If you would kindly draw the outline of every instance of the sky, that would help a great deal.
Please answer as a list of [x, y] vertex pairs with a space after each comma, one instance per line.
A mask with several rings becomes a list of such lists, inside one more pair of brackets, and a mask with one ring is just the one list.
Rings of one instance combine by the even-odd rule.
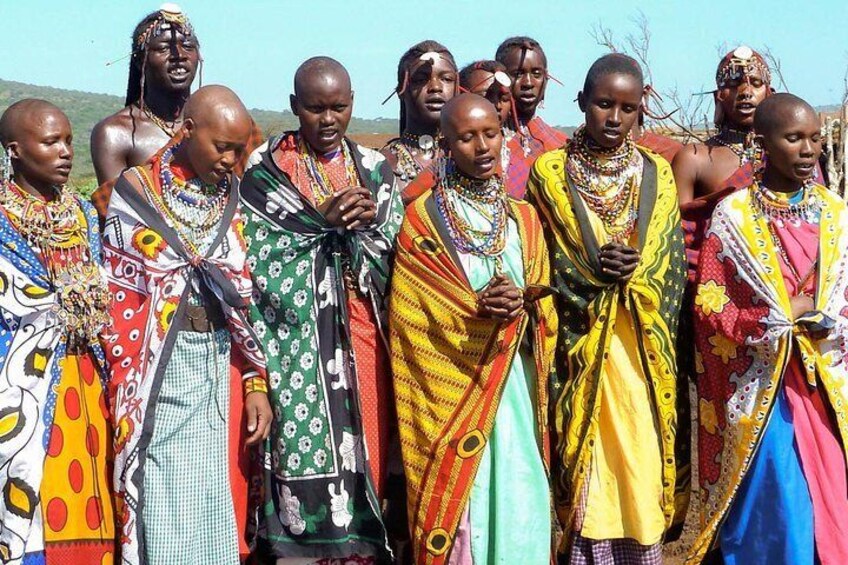
[[[355, 92], [354, 115], [365, 118], [398, 117], [397, 99], [380, 105], [395, 86], [397, 61], [406, 48], [423, 39], [436, 39], [449, 47], [460, 65], [482, 58], [492, 58], [499, 42], [512, 34], [536, 37], [547, 53], [550, 73], [564, 84], [550, 83], [542, 114], [551, 124], [576, 125], [583, 121], [574, 99], [592, 62], [608, 50], [596, 43], [591, 31], [599, 25], [609, 29], [619, 43], [639, 30], [633, 19], [644, 13], [651, 35], [649, 58], [655, 88], [666, 95], [676, 88], [685, 102], [693, 93], [711, 90], [721, 45], [729, 50], [744, 42], [756, 49], [768, 48], [778, 58], [789, 90], [817, 106], [841, 101], [848, 62], [848, 3], [844, 0], [752, 0], [663, 1], [659, 0], [489, 0], [369, 1], [345, 0], [230, 0], [184, 0], [179, 3], [190, 18], [201, 42], [204, 84], [222, 83], [234, 89], [250, 109], [287, 110], [294, 71], [308, 56], [329, 55], [349, 68]], [[106, 65], [129, 54], [131, 29], [147, 13], [158, 8], [161, 2], [141, 0], [0, 0], [0, 19], [6, 32], [0, 35], [0, 79], [124, 96], [128, 59]]]

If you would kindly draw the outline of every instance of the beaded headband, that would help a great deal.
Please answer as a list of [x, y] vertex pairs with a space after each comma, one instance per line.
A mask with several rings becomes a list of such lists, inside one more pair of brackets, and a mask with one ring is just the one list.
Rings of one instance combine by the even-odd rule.
[[764, 58], [758, 53], [749, 47], [744, 45], [737, 48], [725, 56], [720, 63], [716, 73], [716, 83], [718, 88], [724, 88], [729, 82], [736, 81], [747, 81], [752, 74], [758, 73], [766, 83], [771, 83], [771, 72]]
[[136, 38], [135, 51], [145, 51], [151, 40], [159, 35], [163, 32], [177, 29], [182, 32], [185, 36], [193, 36], [194, 32], [193, 28], [187, 16], [176, 3], [164, 3], [160, 8], [157, 16]]

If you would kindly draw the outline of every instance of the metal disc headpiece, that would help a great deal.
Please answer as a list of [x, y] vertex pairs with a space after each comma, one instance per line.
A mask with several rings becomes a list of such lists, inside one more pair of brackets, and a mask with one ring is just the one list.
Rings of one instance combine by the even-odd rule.
[[747, 81], [751, 74], [758, 73], [766, 83], [771, 83], [771, 72], [764, 58], [750, 47], [743, 45], [728, 53], [722, 60], [717, 70], [716, 77], [716, 82], [717, 88], [722, 88], [732, 81]]
[[144, 50], [152, 39], [164, 32], [175, 28], [180, 30], [186, 36], [193, 36], [194, 32], [193, 28], [187, 16], [177, 4], [173, 3], [165, 3], [160, 6], [158, 14], [145, 30], [140, 33], [136, 39], [135, 51], [140, 51]]

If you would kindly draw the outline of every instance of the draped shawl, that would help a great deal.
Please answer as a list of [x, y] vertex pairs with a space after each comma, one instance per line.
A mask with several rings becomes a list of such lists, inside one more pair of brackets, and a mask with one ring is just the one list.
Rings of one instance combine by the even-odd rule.
[[792, 323], [790, 301], [783, 279], [776, 250], [763, 216], [752, 214], [752, 188], [728, 195], [715, 209], [700, 257], [695, 303], [699, 414], [699, 471], [702, 529], [690, 552], [689, 561], [699, 563], [711, 547], [753, 459], [772, 412], [786, 366], [793, 351], [798, 351], [810, 386], [822, 386], [832, 409], [843, 446], [848, 438], [848, 419], [845, 412], [848, 399], [848, 253], [848, 210], [839, 197], [818, 184], [812, 189], [822, 205], [815, 308], [836, 321], [835, 328], [822, 339], [812, 339]]
[[[409, 517], [416, 564], [438, 565], [446, 562], [461, 518], [468, 504], [472, 486], [484, 448], [490, 436], [509, 371], [526, 333], [534, 346], [537, 397], [532, 400], [537, 409], [539, 449], [547, 458], [547, 389], [551, 377], [557, 325], [552, 297], [542, 298], [508, 324], [477, 316], [477, 295], [470, 285], [430, 192], [425, 194], [408, 208], [398, 241], [390, 304], [390, 329], [392, 364], [408, 497]], [[510, 215], [516, 220], [521, 240], [526, 285], [548, 285], [550, 273], [546, 247], [537, 215], [527, 203], [509, 199]]]
[[[242, 184], [242, 197], [247, 219], [245, 228], [257, 291], [251, 310], [252, 324], [269, 354], [270, 397], [275, 416], [266, 459], [266, 500], [270, 500], [261, 536], [277, 556], [344, 557], [356, 552], [371, 554], [388, 543], [368, 460], [357, 381], [357, 365], [352, 348], [346, 295], [356, 291], [366, 297], [376, 317], [380, 334], [392, 251], [403, 213], [400, 194], [385, 158], [379, 152], [348, 142], [359, 178], [378, 207], [373, 224], [353, 231], [333, 227], [274, 162], [273, 153], [281, 138], [273, 138], [254, 153]], [[345, 272], [351, 273], [355, 289], [346, 289]]]
[[[247, 307], [253, 286], [245, 265], [246, 251], [238, 205], [238, 182], [233, 176], [229, 196], [217, 234], [204, 256], [194, 256], [187, 250], [174, 230], [131, 182], [132, 172], [126, 172], [117, 183], [111, 198], [104, 231], [104, 260], [114, 298], [112, 327], [104, 335], [104, 349], [111, 368], [109, 391], [112, 402], [115, 433], [115, 489], [117, 498], [123, 562], [128, 565], [145, 563], [144, 528], [141, 519], [144, 500], [143, 481], [146, 456], [155, 425], [155, 408], [165, 369], [170, 358], [177, 335], [173, 322], [182, 318], [192, 289], [221, 304], [234, 345], [231, 355], [231, 388], [229, 466], [239, 534], [245, 535], [247, 513], [247, 454], [244, 449], [243, 394], [241, 379], [265, 374], [265, 358], [247, 322]], [[240, 538], [240, 553], [247, 554], [246, 541]]]
[[[45, 456], [51, 433], [62, 363], [66, 355], [66, 333], [57, 315], [59, 304], [58, 292], [36, 250], [17, 231], [0, 209], [0, 339], [0, 489], [0, 562], [17, 564], [21, 562], [29, 540], [34, 540], [30, 547], [43, 544], [43, 526], [41, 522], [40, 493]], [[87, 239], [93, 260], [101, 263], [100, 235], [96, 212], [90, 204], [77, 199], [85, 218]], [[89, 346], [89, 354], [105, 387], [106, 377], [103, 352], [98, 343]]]
[[[591, 467], [591, 450], [598, 432], [600, 378], [619, 308], [627, 308], [633, 317], [639, 340], [639, 354], [649, 386], [654, 408], [662, 459], [663, 508], [667, 528], [685, 516], [689, 493], [675, 490], [678, 472], [675, 454], [677, 378], [675, 343], [679, 310], [685, 283], [685, 262], [676, 188], [670, 167], [666, 161], [652, 152], [640, 147], [644, 160], [643, 178], [639, 194], [638, 225], [639, 263], [627, 284], [609, 283], [599, 279], [599, 245], [592, 231], [585, 205], [564, 171], [568, 148], [546, 153], [537, 160], [528, 184], [528, 199], [539, 209], [552, 259], [553, 283], [559, 292], [557, 304], [560, 320], [557, 350], [557, 380], [553, 382], [551, 393], [556, 450], [554, 480], [559, 514], [566, 534], [573, 532], [575, 512]], [[681, 461], [680, 473], [686, 473], [689, 461]]]

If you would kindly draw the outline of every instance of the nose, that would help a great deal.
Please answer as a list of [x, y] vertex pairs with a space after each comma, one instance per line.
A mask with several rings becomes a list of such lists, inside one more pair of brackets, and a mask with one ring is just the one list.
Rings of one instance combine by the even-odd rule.
[[443, 87], [441, 78], [434, 73], [429, 79], [427, 85], [427, 92], [443, 92]]
[[800, 151], [800, 156], [808, 157], [814, 155], [815, 149], [813, 141], [809, 139], [804, 139], [801, 144]]
[[233, 168], [237, 159], [237, 155], [235, 150], [226, 150], [222, 155], [220, 161], [221, 166], [226, 170], [229, 171]]
[[614, 107], [608, 115], [607, 120], [608, 125], [613, 126], [617, 126], [621, 124], [621, 112], [618, 107]]
[[73, 146], [68, 143], [60, 143], [59, 154], [60, 158], [65, 159], [73, 159]]
[[319, 121], [319, 125], [324, 126], [329, 126], [333, 125], [334, 121], [334, 117], [332, 111], [328, 109], [320, 114]]
[[477, 154], [484, 154], [488, 152], [488, 146], [486, 142], [487, 141], [485, 136], [482, 132], [481, 134], [475, 136], [475, 144], [474, 149]]
[[533, 83], [532, 78], [530, 73], [521, 73], [518, 78], [517, 81], [519, 85], [522, 90], [527, 90], [533, 88]]

